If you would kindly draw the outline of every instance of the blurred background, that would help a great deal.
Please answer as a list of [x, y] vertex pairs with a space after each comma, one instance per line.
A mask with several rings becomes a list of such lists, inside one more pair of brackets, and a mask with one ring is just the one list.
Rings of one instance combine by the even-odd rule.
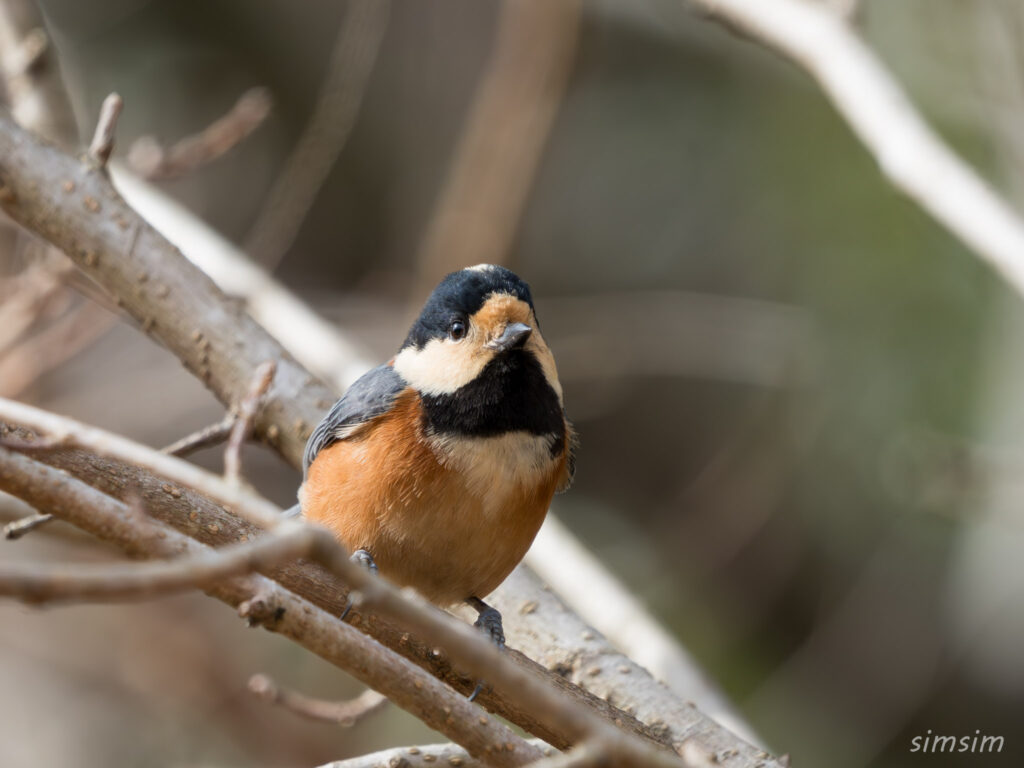
[[[518, 23], [498, 3], [463, 0], [371, 2], [255, 0], [45, 0], [41, 3], [85, 142], [106, 93], [124, 96], [117, 153], [227, 236], [381, 361], [398, 349], [409, 318], [446, 269], [499, 258], [530, 282], [581, 438], [576, 485], [554, 507], [562, 519], [700, 661], [772, 749], [792, 753], [796, 766], [1022, 765], [1024, 757], [1024, 486], [1022, 303], [975, 257], [891, 187], [813, 82], [788, 63], [672, 0], [597, 0], [550, 11], [550, 24]], [[0, 762], [5, 766], [298, 766], [437, 737], [394, 708], [349, 731], [311, 723], [253, 700], [244, 689], [250, 673], [261, 672], [308, 693], [339, 699], [360, 690], [348, 677], [280, 638], [245, 629], [231, 612], [199, 595], [132, 606], [36, 610], [0, 605]], [[0, 391], [159, 446], [220, 418], [221, 407], [175, 360], [116, 314], [65, 286], [82, 281], [36, 268], [29, 240], [5, 223], [0, 236]], [[879, 0], [862, 4], [861, 31], [943, 137], [1020, 208], [1024, 205], [1024, 6], [1016, 0]], [[222, 155], [176, 176], [159, 168], [160, 152], [225, 115], [249, 91], [246, 136]], [[99, 559], [108, 554], [56, 524], [18, 542], [0, 542], [3, 558]], [[263, 448], [246, 450], [246, 471], [271, 498], [291, 505], [299, 476]], [[915, 735], [1003, 735], [1003, 753], [965, 756], [910, 753]], [[493, 219], [486, 207], [496, 194], [518, 198]], [[486, 225], [459, 209], [469, 188]], [[479, 96], [482, 81], [506, 88], [492, 103]], [[221, 452], [213, 448], [196, 459], [219, 469]], [[453, 231], [469, 246], [449, 249]]]

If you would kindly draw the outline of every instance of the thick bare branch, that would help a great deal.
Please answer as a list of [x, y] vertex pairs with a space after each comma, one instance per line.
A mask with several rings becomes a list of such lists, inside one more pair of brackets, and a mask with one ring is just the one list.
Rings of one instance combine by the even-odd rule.
[[[602, 748], [625, 763], [640, 765], [676, 765], [676, 759], [659, 750], [667, 745], [625, 713], [617, 710], [613, 721], [622, 727], [632, 720], [631, 731], [614, 728], [606, 717], [585, 704], [579, 693], [569, 695], [562, 685], [552, 685], [549, 677], [528, 665], [516, 664], [468, 625], [454, 620], [419, 599], [405, 597], [387, 583], [350, 562], [332, 538], [322, 529], [310, 528], [310, 556], [358, 590], [361, 604], [410, 629], [432, 646], [444, 649], [461, 667], [477, 678], [487, 679], [520, 709], [533, 711], [535, 718], [555, 731], [560, 743], [570, 745], [589, 738], [598, 741]], [[84, 446], [123, 461], [140, 463], [164, 476], [208, 493], [215, 499], [230, 506], [246, 519], [273, 531], [296, 524], [283, 521], [275, 507], [252, 493], [183, 462], [114, 435], [21, 404], [0, 400], [0, 421], [59, 437], [61, 445]]]
[[346, 728], [354, 726], [370, 715], [380, 710], [389, 700], [376, 690], [368, 689], [354, 699], [342, 701], [327, 701], [313, 698], [281, 686], [264, 673], [252, 676], [248, 683], [249, 691], [265, 702], [279, 706], [305, 718], [322, 722], [327, 722]]
[[787, 57], [810, 73], [875, 158], [885, 176], [1005, 279], [1019, 293], [1024, 295], [1024, 226], [1018, 214], [951, 150], [925, 122], [881, 62], [845, 20], [823, 4], [801, 0], [687, 0], [691, 4]]
[[[221, 580], [207, 588], [209, 594], [235, 607], [268, 629], [286, 636], [387, 696], [393, 702], [493, 765], [519, 766], [541, 757], [540, 751], [436, 679], [352, 627], [265, 578], [254, 574]], [[208, 548], [155, 521], [143, 521], [134, 510], [64, 473], [9, 450], [0, 447], [0, 488], [40, 508], [48, 511], [136, 556], [201, 558], [211, 554]]]
[[104, 174], [41, 142], [0, 115], [0, 204], [12, 217], [61, 248], [91, 278], [106, 289], [147, 333], [166, 346], [226, 404], [239, 403], [248, 390], [255, 368], [268, 359], [278, 362], [274, 383], [255, 421], [255, 434], [276, 447], [296, 464], [311, 428], [334, 401], [335, 393], [309, 375], [259, 326], [121, 199]]

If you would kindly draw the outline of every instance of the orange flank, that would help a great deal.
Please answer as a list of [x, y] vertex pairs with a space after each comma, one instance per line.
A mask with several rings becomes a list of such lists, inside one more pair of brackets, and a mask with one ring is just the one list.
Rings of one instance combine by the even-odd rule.
[[510, 477], [496, 471], [489, 483], [480, 483], [481, 466], [467, 468], [465, 458], [474, 456], [479, 441], [502, 439], [466, 437], [410, 440], [409, 435], [422, 435], [422, 411], [417, 393], [409, 388], [398, 396], [391, 410], [357, 430], [352, 435], [323, 449], [310, 466], [302, 492], [302, 507], [307, 520], [328, 527], [349, 550], [367, 549], [384, 576], [401, 586], [411, 586], [438, 605], [450, 605], [473, 596], [484, 597], [494, 590], [521, 560], [538, 531], [556, 488], [566, 481], [568, 446], [555, 458], [530, 463], [536, 470]]

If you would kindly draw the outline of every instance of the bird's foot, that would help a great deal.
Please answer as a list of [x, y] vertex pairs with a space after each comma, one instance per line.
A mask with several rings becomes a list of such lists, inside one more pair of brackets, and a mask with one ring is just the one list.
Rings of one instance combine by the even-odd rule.
[[[465, 601], [478, 611], [478, 617], [473, 625], [479, 629], [502, 651], [505, 647], [505, 638], [503, 630], [502, 616], [498, 610], [490, 606], [478, 598], [472, 597]], [[485, 687], [485, 681], [479, 680], [468, 699], [471, 703]]]
[[479, 615], [473, 625], [480, 630], [500, 648], [505, 648], [505, 640], [503, 629], [502, 617], [499, 611], [488, 605]]
[[[362, 549], [358, 549], [350, 557], [350, 561], [367, 569], [372, 575], [378, 575], [378, 567], [369, 551]], [[340, 620], [345, 621], [353, 606], [353, 601], [349, 598], [340, 616]]]

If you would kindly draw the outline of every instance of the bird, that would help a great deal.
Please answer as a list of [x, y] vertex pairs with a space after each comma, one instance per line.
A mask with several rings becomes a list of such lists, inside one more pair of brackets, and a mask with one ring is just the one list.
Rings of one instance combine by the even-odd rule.
[[482, 264], [447, 274], [430, 295], [395, 356], [354, 382], [312, 432], [305, 447], [299, 501], [305, 520], [327, 527], [357, 562], [399, 586], [410, 587], [444, 609], [464, 602], [477, 610], [476, 626], [501, 648], [506, 644], [501, 613], [484, 601], [522, 560], [540, 528], [555, 493], [566, 490], [574, 478], [577, 437], [566, 414], [554, 357], [541, 332], [529, 285], [506, 267]]

